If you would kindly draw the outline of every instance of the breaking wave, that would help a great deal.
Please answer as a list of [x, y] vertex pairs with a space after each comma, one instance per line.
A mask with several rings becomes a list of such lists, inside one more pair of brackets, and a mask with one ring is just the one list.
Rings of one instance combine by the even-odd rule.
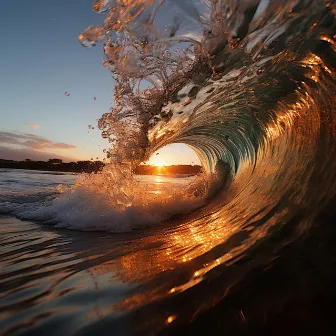
[[[245, 221], [236, 223], [240, 230], [249, 226], [249, 219], [264, 219], [264, 235], [271, 226], [283, 225], [300, 211], [311, 212], [310, 218], [334, 195], [335, 107], [335, 6], [334, 2], [319, 0], [277, 1], [257, 0], [245, 1], [154, 1], [150, 0], [124, 1], [96, 0], [93, 7], [98, 13], [106, 13], [103, 25], [89, 27], [78, 38], [85, 47], [93, 46], [102, 41], [106, 58], [103, 65], [112, 72], [115, 82], [115, 104], [110, 112], [103, 114], [98, 124], [104, 138], [108, 139], [111, 145], [106, 154], [112, 161], [104, 171], [113, 178], [102, 178], [99, 184], [111, 194], [114, 201], [121, 195], [120, 203], [130, 206], [135, 192], [132, 181], [132, 171], [135, 166], [149, 158], [157, 149], [172, 143], [183, 143], [195, 150], [201, 160], [211, 194], [220, 193], [225, 202], [216, 201], [216, 217], [228, 220], [228, 209], [236, 216], [243, 210]], [[274, 213], [269, 220], [265, 220], [269, 213]]]
[[[335, 196], [336, 176], [335, 144], [336, 126], [335, 120], [336, 20], [336, 3], [325, 0], [240, 1], [234, 0], [172, 1], [115, 1], [104, 0], [93, 3], [95, 10], [106, 15], [103, 25], [88, 28], [78, 37], [81, 43], [88, 47], [102, 41], [106, 58], [104, 64], [113, 74], [115, 81], [115, 106], [99, 120], [98, 126], [112, 145], [107, 154], [113, 165], [124, 165], [132, 167], [149, 158], [157, 149], [172, 143], [183, 143], [195, 150], [201, 160], [206, 176], [217, 176], [210, 185], [219, 194], [186, 218], [177, 222], [167, 231], [151, 232], [139, 243], [146, 252], [135, 254], [122, 265], [132, 271], [131, 281], [144, 281], [146, 287], [121, 303], [122, 309], [133, 310], [144, 305], [151, 307], [151, 322], [144, 323], [149, 308], [144, 308], [134, 315], [139, 334], [152, 330], [160, 330], [168, 324], [183, 325], [224, 298], [231, 286], [226, 286], [224, 266], [234, 265], [264, 244], [262, 257], [255, 257], [255, 265], [266, 264], [280, 251], [281, 247], [308, 235], [317, 218]], [[153, 240], [161, 242], [161, 250], [150, 247]], [[182, 299], [191, 304], [179, 309], [178, 304]], [[148, 268], [146, 274], [136, 267], [136, 263]], [[210, 283], [216, 286], [216, 290], [209, 290]], [[165, 308], [158, 308], [164, 298]], [[127, 279], [128, 272], [124, 271], [122, 278]], [[158, 285], [153, 287], [151, 281]]]

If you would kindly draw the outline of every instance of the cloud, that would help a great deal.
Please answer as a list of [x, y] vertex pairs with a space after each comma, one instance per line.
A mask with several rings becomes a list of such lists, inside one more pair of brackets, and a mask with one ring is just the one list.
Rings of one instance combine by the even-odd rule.
[[31, 149], [38, 151], [53, 150], [67, 150], [76, 148], [76, 146], [64, 143], [56, 143], [49, 140], [43, 137], [37, 135], [26, 133], [0, 131], [0, 143], [9, 145], [14, 146], [18, 146], [22, 149], [26, 148]]
[[37, 151], [32, 149], [26, 148], [12, 148], [8, 147], [0, 146], [0, 158], [3, 159], [20, 161], [23, 160], [28, 159], [36, 161], [46, 161], [50, 159], [55, 158], [61, 159], [65, 162], [77, 161], [76, 160], [78, 159], [68, 157], [61, 155], [52, 153]]
[[37, 124], [32, 122], [27, 122], [26, 124], [36, 129], [39, 129], [41, 127]]

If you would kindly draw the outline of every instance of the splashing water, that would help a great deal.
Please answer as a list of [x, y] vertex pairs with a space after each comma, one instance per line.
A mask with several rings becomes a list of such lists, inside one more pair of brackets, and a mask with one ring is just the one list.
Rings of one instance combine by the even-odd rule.
[[[299, 170], [310, 166], [309, 162], [315, 160], [315, 154], [330, 151], [328, 139], [334, 132], [334, 117], [331, 98], [335, 89], [333, 81], [334, 72], [332, 56], [334, 51], [334, 4], [327, 1], [300, 1], [274, 2], [253, 0], [245, 2], [225, 1], [96, 1], [93, 7], [98, 13], [107, 12], [103, 25], [88, 28], [78, 38], [85, 47], [94, 45], [104, 39], [105, 65], [112, 73], [117, 84], [115, 88], [115, 107], [101, 117], [98, 124], [103, 136], [112, 144], [107, 156], [111, 159], [113, 172], [122, 171], [121, 175], [115, 174], [116, 187], [127, 170], [130, 176], [121, 181], [131, 181], [131, 169], [164, 145], [179, 142], [187, 144], [195, 150], [208, 174], [218, 173], [223, 180], [246, 169], [260, 169], [267, 161], [273, 167], [275, 175], [288, 174], [291, 169]], [[308, 141], [326, 148], [315, 148], [304, 154], [300, 150]], [[259, 172], [253, 172], [254, 179]], [[305, 171], [304, 176], [311, 174]], [[324, 141], [316, 142], [318, 138]]]
[[[98, 12], [108, 12], [103, 25], [89, 28], [78, 38], [84, 46], [90, 46], [105, 38], [104, 48], [106, 59], [104, 65], [112, 72], [117, 83], [115, 90], [115, 106], [110, 112], [103, 115], [99, 122], [103, 137], [108, 138], [111, 144], [108, 155], [115, 162], [131, 161], [137, 163], [148, 158], [154, 150], [171, 142], [183, 142], [192, 146], [200, 156], [205, 167], [213, 171], [217, 161], [228, 162], [236, 172], [240, 159], [255, 159], [255, 154], [262, 143], [280, 135], [293, 126], [294, 121], [314, 98], [309, 96], [309, 86], [333, 74], [326, 63], [310, 47], [311, 40], [333, 50], [333, 39], [323, 26], [323, 20], [327, 20], [326, 7], [331, 14], [333, 4], [322, 1], [314, 2], [310, 1], [286, 2], [250, 1], [238, 4], [232, 1], [187, 1], [96, 1], [93, 8]], [[263, 91], [266, 87], [271, 88], [268, 96]], [[311, 14], [310, 5], [314, 8], [316, 14]], [[309, 40], [304, 38], [309, 33]]]

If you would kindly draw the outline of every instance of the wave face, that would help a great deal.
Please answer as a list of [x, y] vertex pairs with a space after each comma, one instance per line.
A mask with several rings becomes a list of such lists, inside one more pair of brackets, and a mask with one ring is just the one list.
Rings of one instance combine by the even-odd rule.
[[[176, 223], [164, 239], [160, 233], [144, 240], [142, 244], [158, 239], [168, 253], [150, 251], [133, 260], [148, 267], [148, 278], [152, 279], [166, 272], [179, 274], [179, 280], [169, 288], [161, 282], [157, 288], [127, 301], [133, 308], [197, 287], [207, 279], [221, 278], [220, 266], [233, 264], [266, 241], [274, 240], [266, 253], [272, 256], [284, 245], [308, 234], [322, 211], [335, 195], [335, 129], [336, 4], [332, 1], [317, 0], [183, 1], [105, 1], [95, 1], [94, 10], [107, 13], [102, 26], [88, 28], [79, 38], [83, 45], [90, 46], [104, 39], [105, 65], [113, 74], [116, 81], [115, 107], [100, 119], [99, 124], [103, 137], [108, 138], [111, 144], [108, 154], [114, 163], [137, 162], [147, 159], [158, 148], [171, 143], [184, 143], [193, 148], [199, 156], [206, 172], [217, 176], [216, 185], [220, 196], [211, 200], [206, 206], [192, 214], [187, 220]], [[182, 320], [191, 320], [198, 314], [222, 299], [228, 293], [218, 287], [215, 291], [205, 290], [198, 298], [199, 305], [193, 304], [184, 312]], [[158, 311], [151, 328], [160, 328], [166, 323]], [[132, 279], [143, 279], [143, 273], [133, 271]], [[171, 313], [170, 322], [182, 314], [179, 310]], [[273, 238], [286, 230], [286, 235], [280, 239]], [[143, 255], [151, 257], [151, 263], [147, 263]]]
[[[104, 39], [105, 65], [112, 72], [117, 83], [115, 90], [115, 106], [110, 112], [103, 115], [99, 122], [103, 137], [108, 138], [112, 145], [107, 155], [115, 162], [144, 160], [156, 149], [170, 143], [181, 142], [192, 146], [197, 152], [208, 171], [214, 172], [217, 162], [228, 163], [235, 175], [243, 161], [255, 162], [261, 152], [278, 138], [283, 138], [308, 123], [309, 128], [321, 133], [317, 120], [312, 123], [317, 127], [310, 126], [311, 117], [302, 117], [311, 110], [321, 110], [322, 105], [330, 106], [328, 96], [332, 96], [333, 60], [334, 45], [333, 34], [334, 5], [327, 1], [248, 1], [243, 3], [238, 1], [131, 1], [95, 1], [94, 8], [97, 12], [107, 12], [104, 25], [89, 28], [78, 38], [85, 47]], [[318, 120], [326, 118], [330, 125], [333, 121], [333, 116], [325, 110]], [[331, 82], [325, 90], [321, 83]]]

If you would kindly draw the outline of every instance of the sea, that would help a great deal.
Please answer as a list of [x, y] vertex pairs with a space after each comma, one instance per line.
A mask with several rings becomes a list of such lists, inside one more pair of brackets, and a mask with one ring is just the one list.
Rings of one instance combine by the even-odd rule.
[[[83, 47], [103, 48], [103, 64], [114, 78], [114, 105], [98, 119], [97, 127], [110, 146], [105, 152], [107, 164], [98, 174], [73, 175], [58, 173], [2, 170], [0, 174], [0, 266], [0, 334], [11, 335], [330, 335], [335, 335], [336, 260], [336, 1], [330, 0], [95, 0], [93, 6], [102, 24], [88, 27], [78, 38]], [[195, 151], [203, 167], [203, 174], [196, 176], [133, 176], [134, 168], [167, 144], [183, 143]]]
[[[0, 285], [1, 291], [0, 324], [0, 334], [48, 335], [93, 333], [120, 334], [127, 334], [128, 327], [108, 328], [104, 331], [96, 330], [95, 323], [101, 323], [104, 318], [115, 319], [127, 315], [115, 306], [127, 297], [137, 285], [131, 281], [133, 270], [128, 269], [129, 280], [119, 278], [118, 274], [122, 266], [120, 257], [128, 250], [133, 239], [140, 239], [144, 232], [137, 232], [139, 222], [138, 218], [133, 218], [133, 233], [126, 226], [121, 230], [112, 222], [106, 233], [105, 219], [94, 227], [94, 222], [98, 220], [90, 214], [90, 209], [80, 209], [93, 222], [91, 227], [83, 226], [83, 217], [79, 218], [72, 217], [71, 221], [79, 220], [78, 225], [72, 225], [65, 228], [55, 228], [55, 222], [49, 223], [37, 215], [39, 209], [46, 207], [46, 203], [50, 201], [61, 194], [60, 187], [72, 187], [81, 174], [59, 172], [7, 169], [0, 169]], [[153, 198], [168, 188], [182, 194], [189, 185], [195, 180], [195, 176], [181, 175], [168, 176], [164, 175], [146, 176], [139, 176], [135, 178], [145, 186], [146, 190]], [[77, 211], [69, 203], [67, 208], [56, 210], [72, 213]], [[156, 223], [157, 227], [161, 226], [160, 219]], [[128, 263], [125, 258], [122, 263]]]

